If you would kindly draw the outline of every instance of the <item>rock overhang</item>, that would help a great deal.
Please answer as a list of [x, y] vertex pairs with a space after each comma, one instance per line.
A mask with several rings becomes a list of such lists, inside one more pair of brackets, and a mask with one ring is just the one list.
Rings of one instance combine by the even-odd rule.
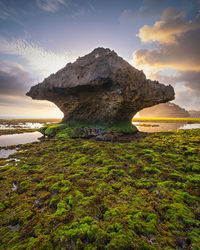
[[105, 122], [130, 121], [133, 116], [139, 111], [144, 108], [153, 106], [157, 104], [167, 102], [174, 99], [175, 94], [172, 86], [166, 86], [156, 81], [152, 81], [146, 78], [145, 74], [141, 71], [136, 69], [110, 49], [97, 48], [87, 55], [79, 58], [73, 63], [68, 63], [64, 68], [44, 79], [44, 81], [32, 87], [27, 95], [35, 99], [44, 100], [48, 100], [56, 104], [64, 114], [64, 121], [74, 120], [86, 122], [90, 121]]

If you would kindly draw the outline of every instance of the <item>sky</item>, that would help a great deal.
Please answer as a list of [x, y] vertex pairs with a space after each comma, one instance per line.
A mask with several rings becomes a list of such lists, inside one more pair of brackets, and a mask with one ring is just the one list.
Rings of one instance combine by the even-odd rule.
[[70, 0], [0, 0], [0, 117], [39, 118], [54, 118], [63, 117], [61, 112], [52, 102], [33, 100], [25, 95], [31, 87], [69, 63], [75, 61], [79, 56], [83, 56], [90, 52], [97, 47], [104, 47], [113, 50], [135, 67], [143, 70], [147, 77], [153, 80], [157, 80], [167, 85], [171, 84], [175, 89], [176, 97], [173, 102], [188, 110], [200, 110], [200, 4], [200, 0]]

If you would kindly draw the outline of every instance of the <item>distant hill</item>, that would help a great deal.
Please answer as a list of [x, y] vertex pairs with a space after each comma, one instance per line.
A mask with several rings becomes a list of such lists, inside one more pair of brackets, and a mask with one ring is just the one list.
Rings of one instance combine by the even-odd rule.
[[169, 102], [167, 103], [162, 103], [149, 108], [146, 108], [139, 112], [140, 117], [146, 118], [153, 117], [167, 117], [171, 118], [184, 117], [190, 117], [190, 115], [188, 111], [173, 103]]
[[189, 110], [190, 117], [195, 118], [200, 118], [200, 111], [194, 110]]

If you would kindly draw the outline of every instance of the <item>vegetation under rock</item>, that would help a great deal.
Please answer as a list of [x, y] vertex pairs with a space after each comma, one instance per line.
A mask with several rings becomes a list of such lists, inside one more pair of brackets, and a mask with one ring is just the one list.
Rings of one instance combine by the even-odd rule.
[[60, 136], [48, 140], [23, 147], [24, 151], [14, 154], [20, 161], [11, 163], [0, 169], [0, 181], [1, 199], [0, 208], [1, 218], [0, 241], [1, 249], [200, 249], [200, 227], [199, 223], [200, 213], [199, 207], [200, 165], [200, 128], [191, 130], [180, 130], [176, 132], [165, 132], [154, 134], [149, 134], [138, 142], [120, 143], [103, 142], [92, 140], [72, 139], [68, 137]]
[[138, 131], [137, 129], [132, 123], [128, 122], [120, 122], [115, 124], [115, 125], [107, 123], [107, 124], [86, 123], [84, 122], [71, 121], [69, 122], [63, 122], [58, 124], [48, 125], [39, 129], [39, 130], [44, 136], [51, 137], [68, 138], [68, 137], [75, 138], [88, 138], [95, 137], [98, 139], [105, 140], [109, 140], [116, 139], [120, 136], [118, 135], [127, 134], [133, 134], [137, 132]]

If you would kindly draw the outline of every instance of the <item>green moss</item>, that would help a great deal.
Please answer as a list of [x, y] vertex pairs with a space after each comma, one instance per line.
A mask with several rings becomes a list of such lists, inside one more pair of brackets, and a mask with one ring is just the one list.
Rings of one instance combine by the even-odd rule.
[[55, 136], [58, 133], [62, 130], [66, 128], [66, 125], [61, 123], [62, 124], [55, 124], [46, 126], [39, 129], [39, 132], [43, 133], [43, 134], [48, 136], [51, 137]]
[[[70, 137], [82, 137], [82, 136], [86, 137], [90, 135], [91, 134], [91, 130], [97, 131], [98, 130], [97, 134], [98, 134], [100, 130], [102, 133], [110, 132], [125, 133], [133, 133], [137, 131], [137, 128], [129, 122], [120, 122], [115, 124], [115, 125], [107, 123], [98, 124], [94, 123], [87, 123], [75, 121], [70, 121], [72, 122], [67, 122], [63, 123], [50, 125], [40, 128], [39, 131], [43, 134], [49, 137], [53, 137], [55, 136], [58, 138], [64, 138], [66, 139]], [[92, 132], [92, 134], [94, 133], [96, 132]]]
[[132, 133], [137, 131], [137, 128], [129, 122], [121, 122], [117, 123], [113, 126], [112, 124], [109, 128], [109, 125], [107, 129], [109, 131], [112, 131], [120, 133]]
[[0, 204], [0, 212], [1, 212], [5, 209], [5, 205], [1, 203]]
[[[151, 134], [137, 142], [121, 143], [111, 143], [92, 140], [71, 139], [64, 131], [69, 129], [54, 125], [56, 137], [44, 140], [40, 143], [20, 146], [21, 152], [16, 152], [16, 157], [21, 161], [10, 161], [8, 166], [0, 168], [0, 187], [1, 191], [0, 216], [0, 240], [2, 249], [63, 249], [177, 249], [177, 238], [186, 249], [199, 249], [200, 235], [199, 229], [200, 223], [199, 200], [200, 130], [196, 129], [192, 130]], [[17, 190], [13, 190], [13, 183], [17, 185]]]
[[57, 205], [57, 209], [54, 215], [56, 216], [60, 216], [65, 215], [67, 214], [66, 203], [65, 201], [60, 201]]

